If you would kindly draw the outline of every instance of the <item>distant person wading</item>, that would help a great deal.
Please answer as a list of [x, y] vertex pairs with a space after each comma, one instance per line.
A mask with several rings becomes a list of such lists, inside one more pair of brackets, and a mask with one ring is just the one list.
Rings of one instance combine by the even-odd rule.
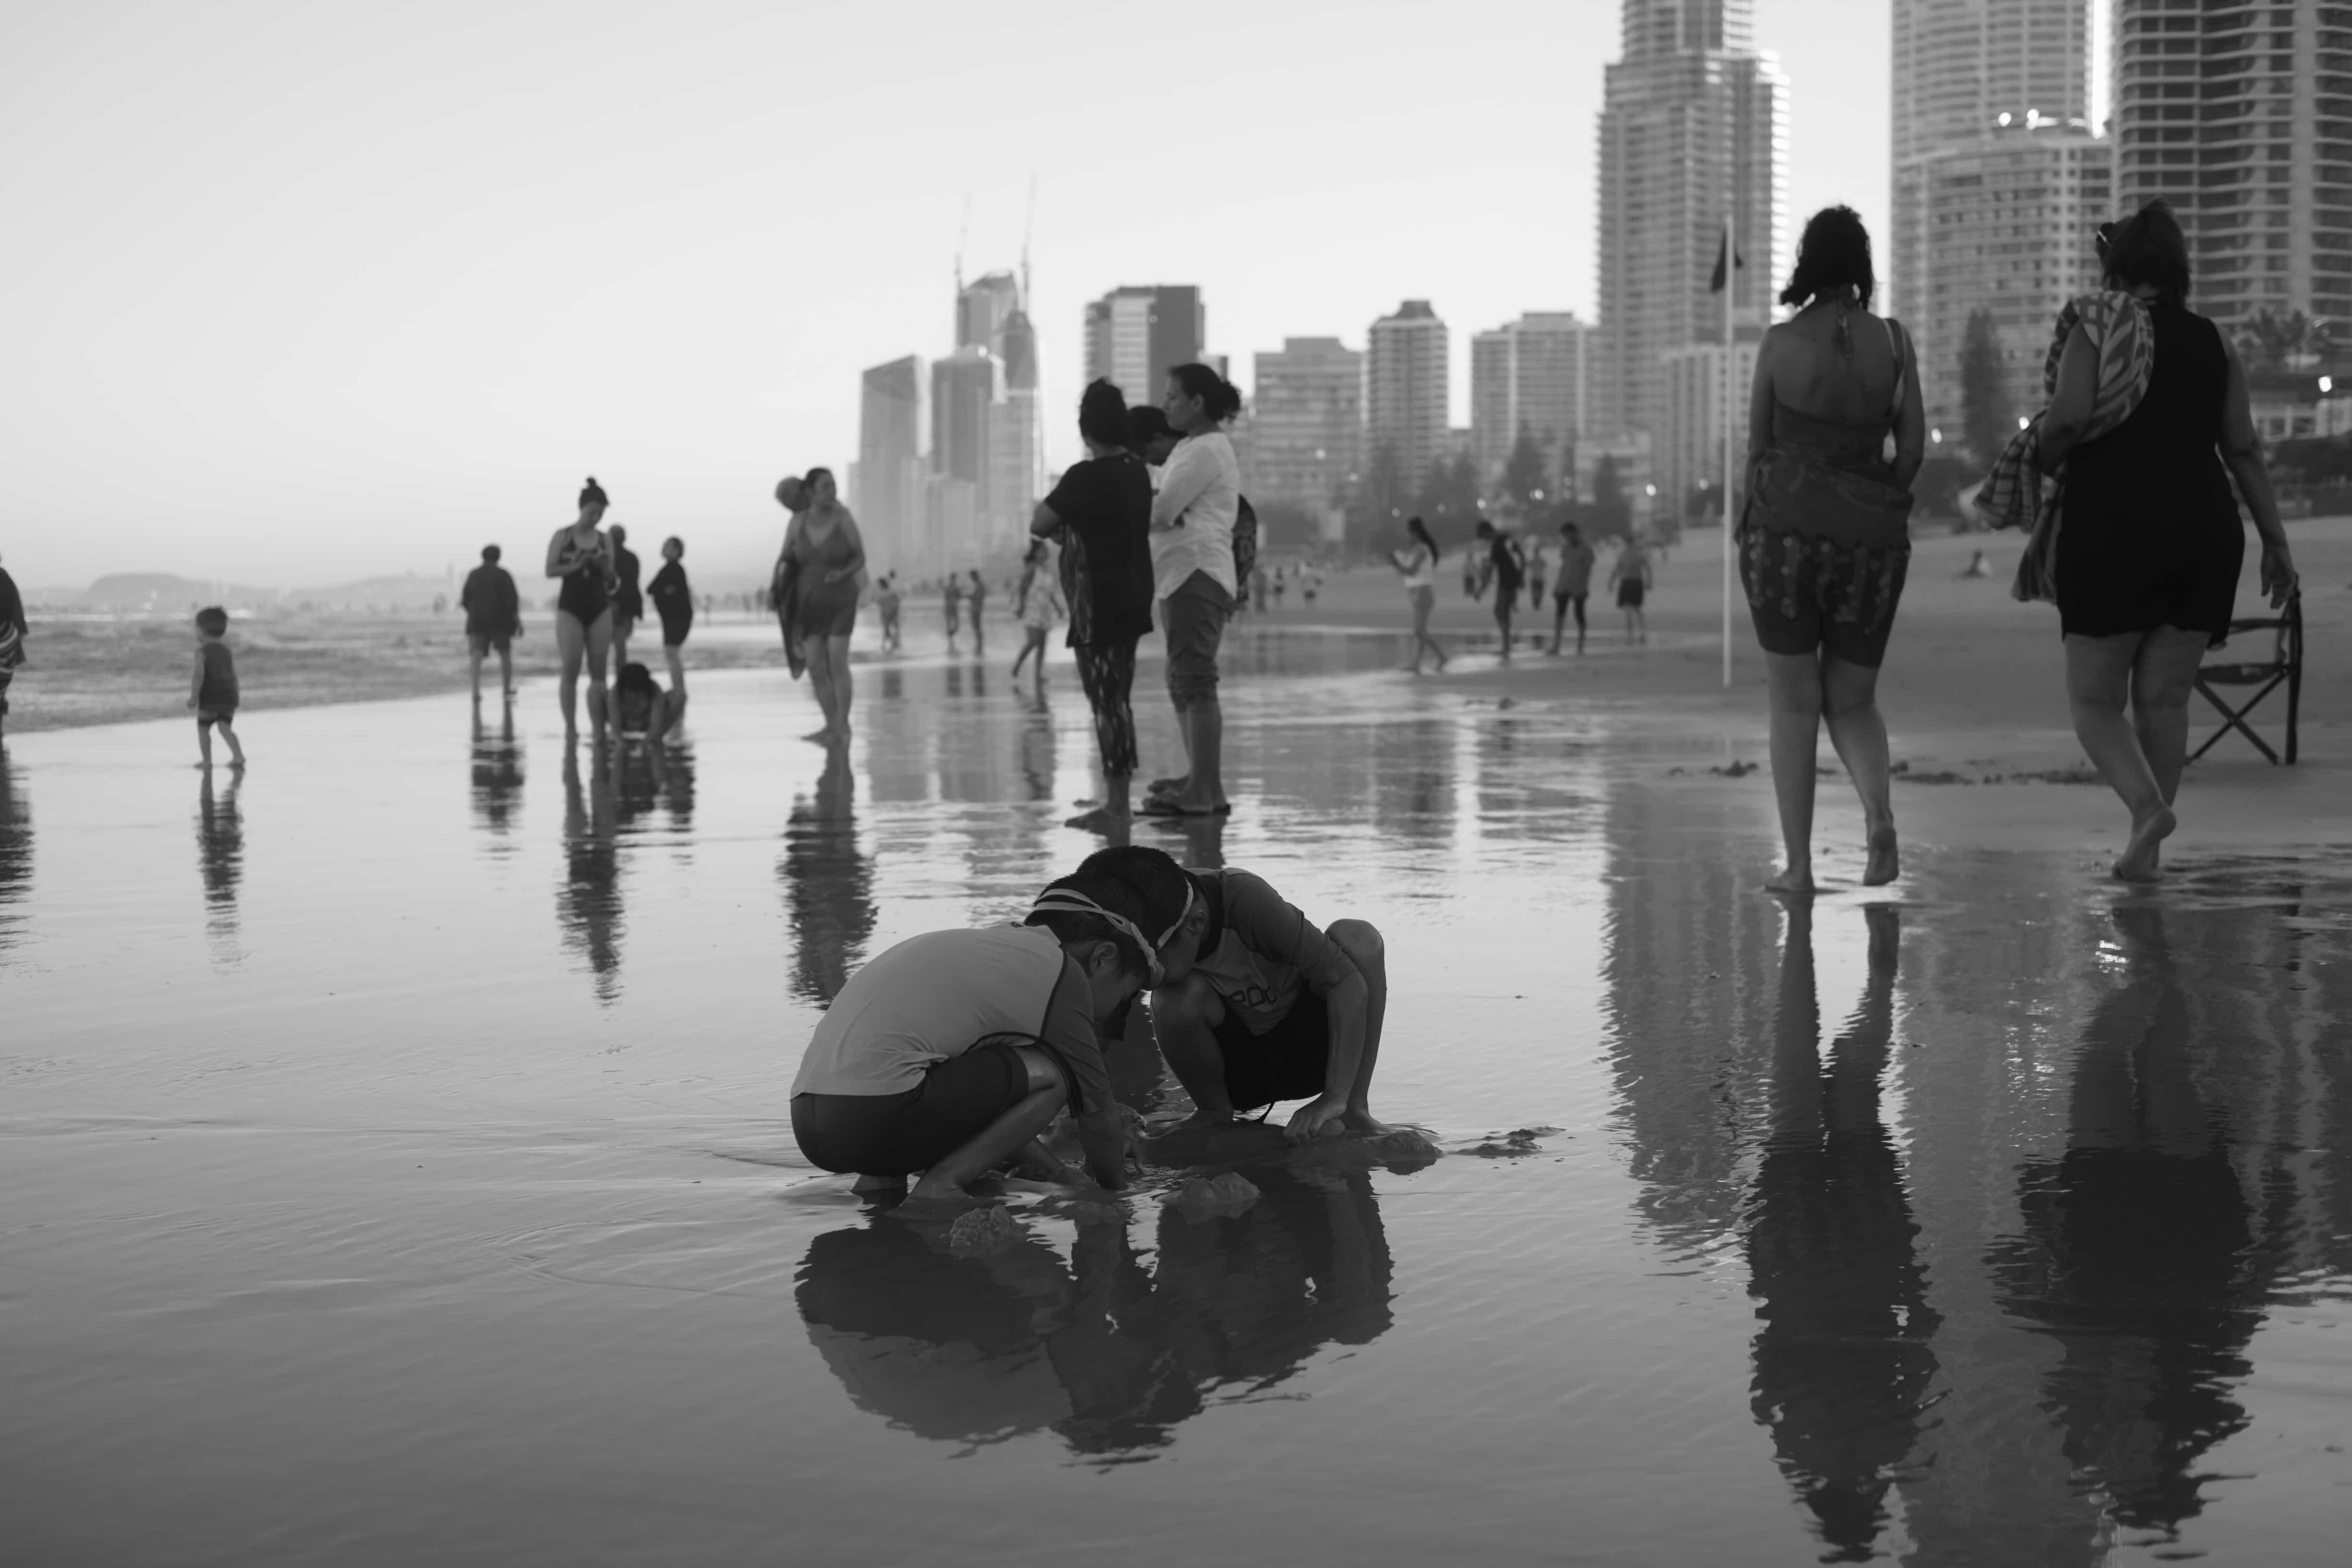
[[1428, 630], [1433, 605], [1435, 573], [1442, 553], [1423, 518], [1417, 515], [1407, 521], [1408, 542], [1402, 550], [1391, 553], [1390, 560], [1402, 577], [1412, 616], [1412, 655], [1405, 670], [1419, 676], [1424, 652], [1433, 656], [1441, 672], [1448, 662], [1446, 653]]
[[615, 579], [611, 542], [598, 526], [609, 505], [607, 494], [592, 476], [580, 493], [578, 520], [553, 534], [547, 552], [546, 576], [561, 580], [555, 620], [562, 667], [559, 693], [568, 742], [577, 739], [578, 681], [584, 659], [590, 682], [587, 708], [596, 741], [603, 741], [606, 725], [607, 667], [613, 625], [612, 598]]
[[1800, 313], [1769, 330], [1759, 351], [1748, 423], [1748, 500], [1737, 531], [1740, 576], [1768, 668], [1771, 765], [1787, 863], [1768, 885], [1776, 893], [1812, 894], [1811, 837], [1819, 728], [1822, 721], [1862, 801], [1868, 852], [1864, 885], [1885, 885], [1899, 874], [1886, 732], [1874, 691], [1909, 562], [1909, 487], [1923, 460], [1926, 433], [1922, 397], [1906, 332], [1867, 310], [1874, 284], [1869, 237], [1856, 214], [1842, 205], [1819, 212], [1806, 226], [1793, 279], [1780, 298]]
[[499, 660], [501, 690], [508, 699], [515, 694], [511, 642], [521, 634], [519, 591], [511, 576], [500, 564], [501, 547], [492, 543], [482, 548], [481, 564], [470, 573], [459, 595], [459, 605], [466, 614], [473, 700], [478, 705], [481, 698], [481, 675], [485, 658], [495, 649]]

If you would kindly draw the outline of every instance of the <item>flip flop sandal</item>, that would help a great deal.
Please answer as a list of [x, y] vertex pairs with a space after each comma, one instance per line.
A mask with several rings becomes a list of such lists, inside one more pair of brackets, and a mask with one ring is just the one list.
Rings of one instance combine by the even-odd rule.
[[1136, 811], [1137, 816], [1163, 818], [1207, 818], [1231, 814], [1231, 804], [1207, 810], [1190, 810], [1176, 805], [1165, 797], [1155, 796], [1145, 801]]

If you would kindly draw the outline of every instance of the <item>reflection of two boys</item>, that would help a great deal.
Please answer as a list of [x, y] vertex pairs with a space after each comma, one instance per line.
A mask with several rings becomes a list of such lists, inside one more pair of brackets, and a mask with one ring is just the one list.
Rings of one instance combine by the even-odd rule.
[[1221, 1387], [1262, 1389], [1296, 1374], [1325, 1345], [1365, 1345], [1391, 1326], [1392, 1265], [1370, 1179], [1363, 1171], [1254, 1169], [1262, 1195], [1242, 1213], [1194, 1218], [1163, 1208], [1150, 1268], [1140, 1259], [1122, 1217], [1082, 1220], [1068, 1262], [1034, 1237], [984, 1257], [954, 1257], [937, 1227], [888, 1217], [815, 1237], [803, 1263], [795, 1297], [812, 1341], [858, 1407], [927, 1438], [970, 1443], [1050, 1428], [1078, 1453], [1105, 1454], [1166, 1444], [1175, 1426], [1203, 1409]]

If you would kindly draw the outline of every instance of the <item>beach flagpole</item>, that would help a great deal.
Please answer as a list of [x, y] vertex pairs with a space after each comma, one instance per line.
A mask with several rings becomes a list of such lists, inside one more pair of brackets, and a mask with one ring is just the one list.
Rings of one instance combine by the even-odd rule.
[[1727, 201], [1723, 226], [1722, 262], [1724, 309], [1724, 357], [1722, 538], [1721, 596], [1722, 682], [1726, 690], [1732, 687], [1732, 602], [1735, 519], [1733, 515], [1735, 462], [1734, 445], [1738, 406], [1735, 311], [1736, 275], [1738, 267], [1733, 205]]

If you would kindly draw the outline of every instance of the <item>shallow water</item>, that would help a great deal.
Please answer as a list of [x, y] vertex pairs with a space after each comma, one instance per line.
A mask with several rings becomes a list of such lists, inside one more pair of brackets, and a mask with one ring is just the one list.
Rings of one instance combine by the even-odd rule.
[[[1707, 776], [1725, 742], [1573, 706], [1506, 710], [1384, 675], [1385, 640], [1266, 636], [1242, 649], [1227, 707], [1237, 812], [1224, 827], [1138, 831], [1192, 861], [1249, 865], [1322, 920], [1360, 914], [1386, 932], [1394, 992], [1374, 1108], [1427, 1130], [1442, 1158], [1345, 1145], [1237, 1163], [1259, 1195], [1240, 1209], [1162, 1206], [1171, 1171], [1119, 1206], [1013, 1198], [1021, 1237], [992, 1251], [867, 1211], [793, 1151], [783, 1096], [814, 1014], [864, 956], [917, 931], [1002, 918], [1095, 842], [1058, 825], [1091, 786], [1092, 733], [1066, 665], [1040, 701], [991, 669], [929, 659], [859, 666], [860, 737], [843, 760], [791, 739], [814, 719], [779, 671], [699, 679], [686, 745], [612, 771], [567, 765], [548, 689], [528, 687], [510, 738], [448, 699], [248, 715], [249, 775], [200, 782], [181, 722], [13, 739], [0, 777], [0, 1538], [26, 1563], [889, 1563], [1208, 1560], [1964, 1563], [2339, 1561], [2352, 1422], [2352, 867], [2318, 856], [2185, 858], [2161, 893], [2116, 892], [2093, 859], [1914, 842], [1898, 892], [1861, 894], [1851, 810], [1823, 791], [1832, 891], [1806, 920], [1752, 891], [1771, 850], [1769, 785]], [[1131, 1095], [1162, 1117], [1182, 1107], [1148, 1057], [1121, 1064]], [[1147, 759], [1173, 754], [1151, 670], [1139, 679]]]

